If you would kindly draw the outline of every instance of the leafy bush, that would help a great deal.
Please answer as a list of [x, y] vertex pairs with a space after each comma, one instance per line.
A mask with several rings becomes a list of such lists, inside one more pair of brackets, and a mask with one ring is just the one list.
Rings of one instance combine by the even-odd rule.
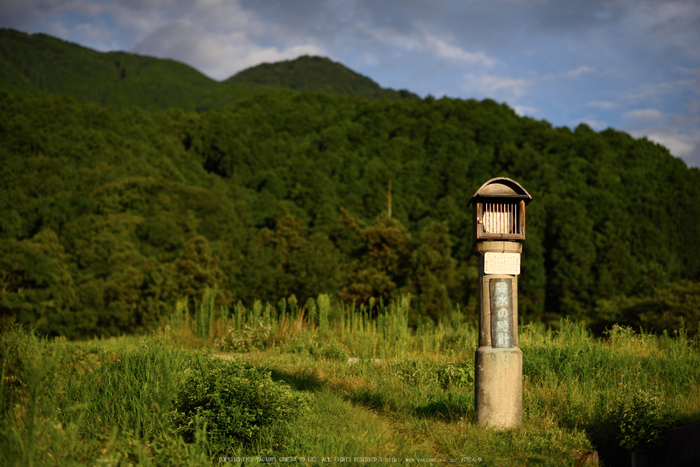
[[674, 425], [675, 419], [672, 413], [661, 401], [660, 397], [649, 391], [626, 385], [622, 390], [616, 393], [607, 404], [603, 399], [599, 401], [594, 419], [597, 426], [591, 429], [594, 444], [604, 448], [613, 449], [621, 448], [626, 450], [648, 452], [659, 448], [663, 442], [665, 430]]
[[418, 360], [400, 362], [394, 365], [393, 370], [394, 376], [408, 385], [433, 384], [437, 383], [442, 389], [448, 389], [452, 387], [462, 388], [473, 387], [474, 381], [474, 364], [471, 362], [465, 365], [458, 365], [454, 363], [440, 364], [427, 364]]
[[311, 352], [312, 356], [328, 359], [328, 360], [343, 361], [347, 360], [348, 356], [346, 349], [341, 343], [334, 339], [328, 340], [318, 344]]
[[229, 329], [227, 335], [217, 341], [217, 347], [224, 351], [247, 352], [253, 349], [264, 349], [270, 341], [272, 329], [271, 325], [267, 324], [261, 320], [256, 325], [250, 324], [245, 324], [242, 330], [237, 330], [233, 328]]
[[285, 352], [300, 355], [306, 356], [311, 354], [312, 350], [318, 343], [315, 334], [307, 332], [303, 332], [292, 337], [284, 341], [283, 348]]
[[447, 389], [451, 386], [460, 388], [465, 387], [473, 387], [474, 383], [474, 363], [470, 362], [467, 366], [458, 366], [452, 363], [448, 363], [444, 368], [438, 371], [438, 380], [441, 386], [445, 389]]
[[252, 368], [246, 368], [241, 360], [227, 361], [214, 359], [205, 354], [193, 357], [190, 365], [185, 370], [183, 381], [173, 406], [172, 417], [177, 426], [177, 430], [187, 442], [193, 442], [198, 431], [202, 429], [206, 432], [208, 441], [215, 452], [223, 452], [236, 441], [249, 444], [260, 436], [264, 427], [285, 422], [308, 408], [306, 396], [295, 394], [285, 385], [272, 381], [270, 373]]
[[394, 375], [403, 382], [410, 385], [417, 385], [428, 381], [434, 379], [428, 368], [427, 368], [419, 361], [413, 361], [398, 362], [394, 371]]

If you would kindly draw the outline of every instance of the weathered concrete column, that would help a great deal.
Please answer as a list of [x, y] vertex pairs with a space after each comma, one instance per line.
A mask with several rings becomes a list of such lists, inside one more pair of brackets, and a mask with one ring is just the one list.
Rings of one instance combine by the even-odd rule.
[[522, 246], [519, 242], [503, 241], [489, 241], [474, 244], [474, 251], [479, 261], [479, 289], [480, 299], [479, 344], [475, 357], [475, 398], [476, 420], [479, 425], [496, 429], [519, 427], [522, 423], [522, 352], [518, 347], [518, 279]]

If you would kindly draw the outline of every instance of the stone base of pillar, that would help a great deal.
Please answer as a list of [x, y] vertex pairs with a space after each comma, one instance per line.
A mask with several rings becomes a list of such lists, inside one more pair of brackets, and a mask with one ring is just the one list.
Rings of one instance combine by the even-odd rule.
[[482, 346], [477, 349], [475, 357], [475, 398], [476, 422], [481, 426], [496, 429], [516, 428], [522, 425], [522, 351], [518, 348], [495, 348]]

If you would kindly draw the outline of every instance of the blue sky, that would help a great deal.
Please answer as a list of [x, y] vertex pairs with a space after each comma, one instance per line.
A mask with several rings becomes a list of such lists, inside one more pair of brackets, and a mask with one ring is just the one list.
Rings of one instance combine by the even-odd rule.
[[520, 114], [573, 128], [583, 121], [597, 131], [610, 127], [661, 143], [690, 166], [700, 167], [700, 0], [659, 1], [655, 0], [493, 0], [488, 2], [465, 0], [116, 0], [3, 0], [0, 4], [0, 25], [30, 33], [43, 32], [101, 51], [120, 50], [179, 60], [220, 81], [243, 69], [260, 63], [291, 59], [304, 54], [327, 56], [378, 82], [381, 86], [412, 91], [422, 96], [491, 99], [508, 104]]

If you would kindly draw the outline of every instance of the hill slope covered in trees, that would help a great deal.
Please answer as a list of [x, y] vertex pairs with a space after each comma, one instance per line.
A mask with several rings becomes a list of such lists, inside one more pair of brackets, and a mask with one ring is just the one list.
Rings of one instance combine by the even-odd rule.
[[342, 65], [323, 57], [301, 57], [295, 60], [271, 64], [264, 64], [244, 70], [223, 82], [217, 82], [181, 62], [122, 52], [102, 53], [43, 34], [29, 34], [9, 29], [0, 29], [0, 85], [28, 91], [41, 91], [70, 95], [82, 102], [94, 102], [112, 107], [123, 108], [133, 105], [148, 109], [161, 109], [176, 107], [186, 110], [203, 110], [230, 102], [266, 89], [282, 88], [337, 93], [349, 96], [401, 98], [418, 96], [408, 92], [384, 89], [368, 78], [358, 74]]
[[371, 79], [358, 74], [341, 64], [324, 57], [315, 57], [303, 56], [296, 59], [274, 63], [265, 63], [242, 71], [225, 81], [226, 84], [243, 83], [250, 83], [259, 85], [286, 88], [302, 91], [320, 91], [341, 94], [354, 97], [387, 98], [418, 98], [418, 96], [405, 90], [395, 91], [391, 89], [383, 89]]
[[100, 53], [44, 34], [28, 34], [4, 28], [0, 33], [0, 83], [29, 91], [44, 91], [56, 94], [68, 94], [83, 102], [93, 102], [119, 108], [135, 105], [151, 109], [174, 107], [193, 109], [214, 92], [218, 83], [186, 65], [170, 60], [164, 60], [121, 52]]
[[[598, 133], [583, 124], [573, 130], [518, 116], [512, 109], [489, 100], [351, 98], [340, 94], [267, 89], [206, 111], [121, 109], [12, 86], [0, 92], [0, 313], [37, 327], [42, 332], [72, 336], [107, 335], [153, 328], [181, 297], [199, 300], [205, 287], [218, 287], [220, 306], [263, 299], [273, 302], [294, 293], [300, 302], [324, 292], [348, 303], [367, 304], [372, 297], [388, 300], [410, 292], [412, 296], [412, 322], [476, 316], [476, 260], [471, 256], [472, 228], [469, 198], [484, 181], [496, 176], [509, 176], [521, 182], [535, 198], [528, 208], [528, 231], [520, 280], [520, 312], [524, 321], [552, 321], [565, 314], [599, 327], [614, 321], [660, 329], [677, 329], [682, 317], [692, 331], [697, 327], [700, 310], [700, 170], [690, 168], [659, 145], [610, 129]], [[386, 215], [391, 182], [392, 218]]]

